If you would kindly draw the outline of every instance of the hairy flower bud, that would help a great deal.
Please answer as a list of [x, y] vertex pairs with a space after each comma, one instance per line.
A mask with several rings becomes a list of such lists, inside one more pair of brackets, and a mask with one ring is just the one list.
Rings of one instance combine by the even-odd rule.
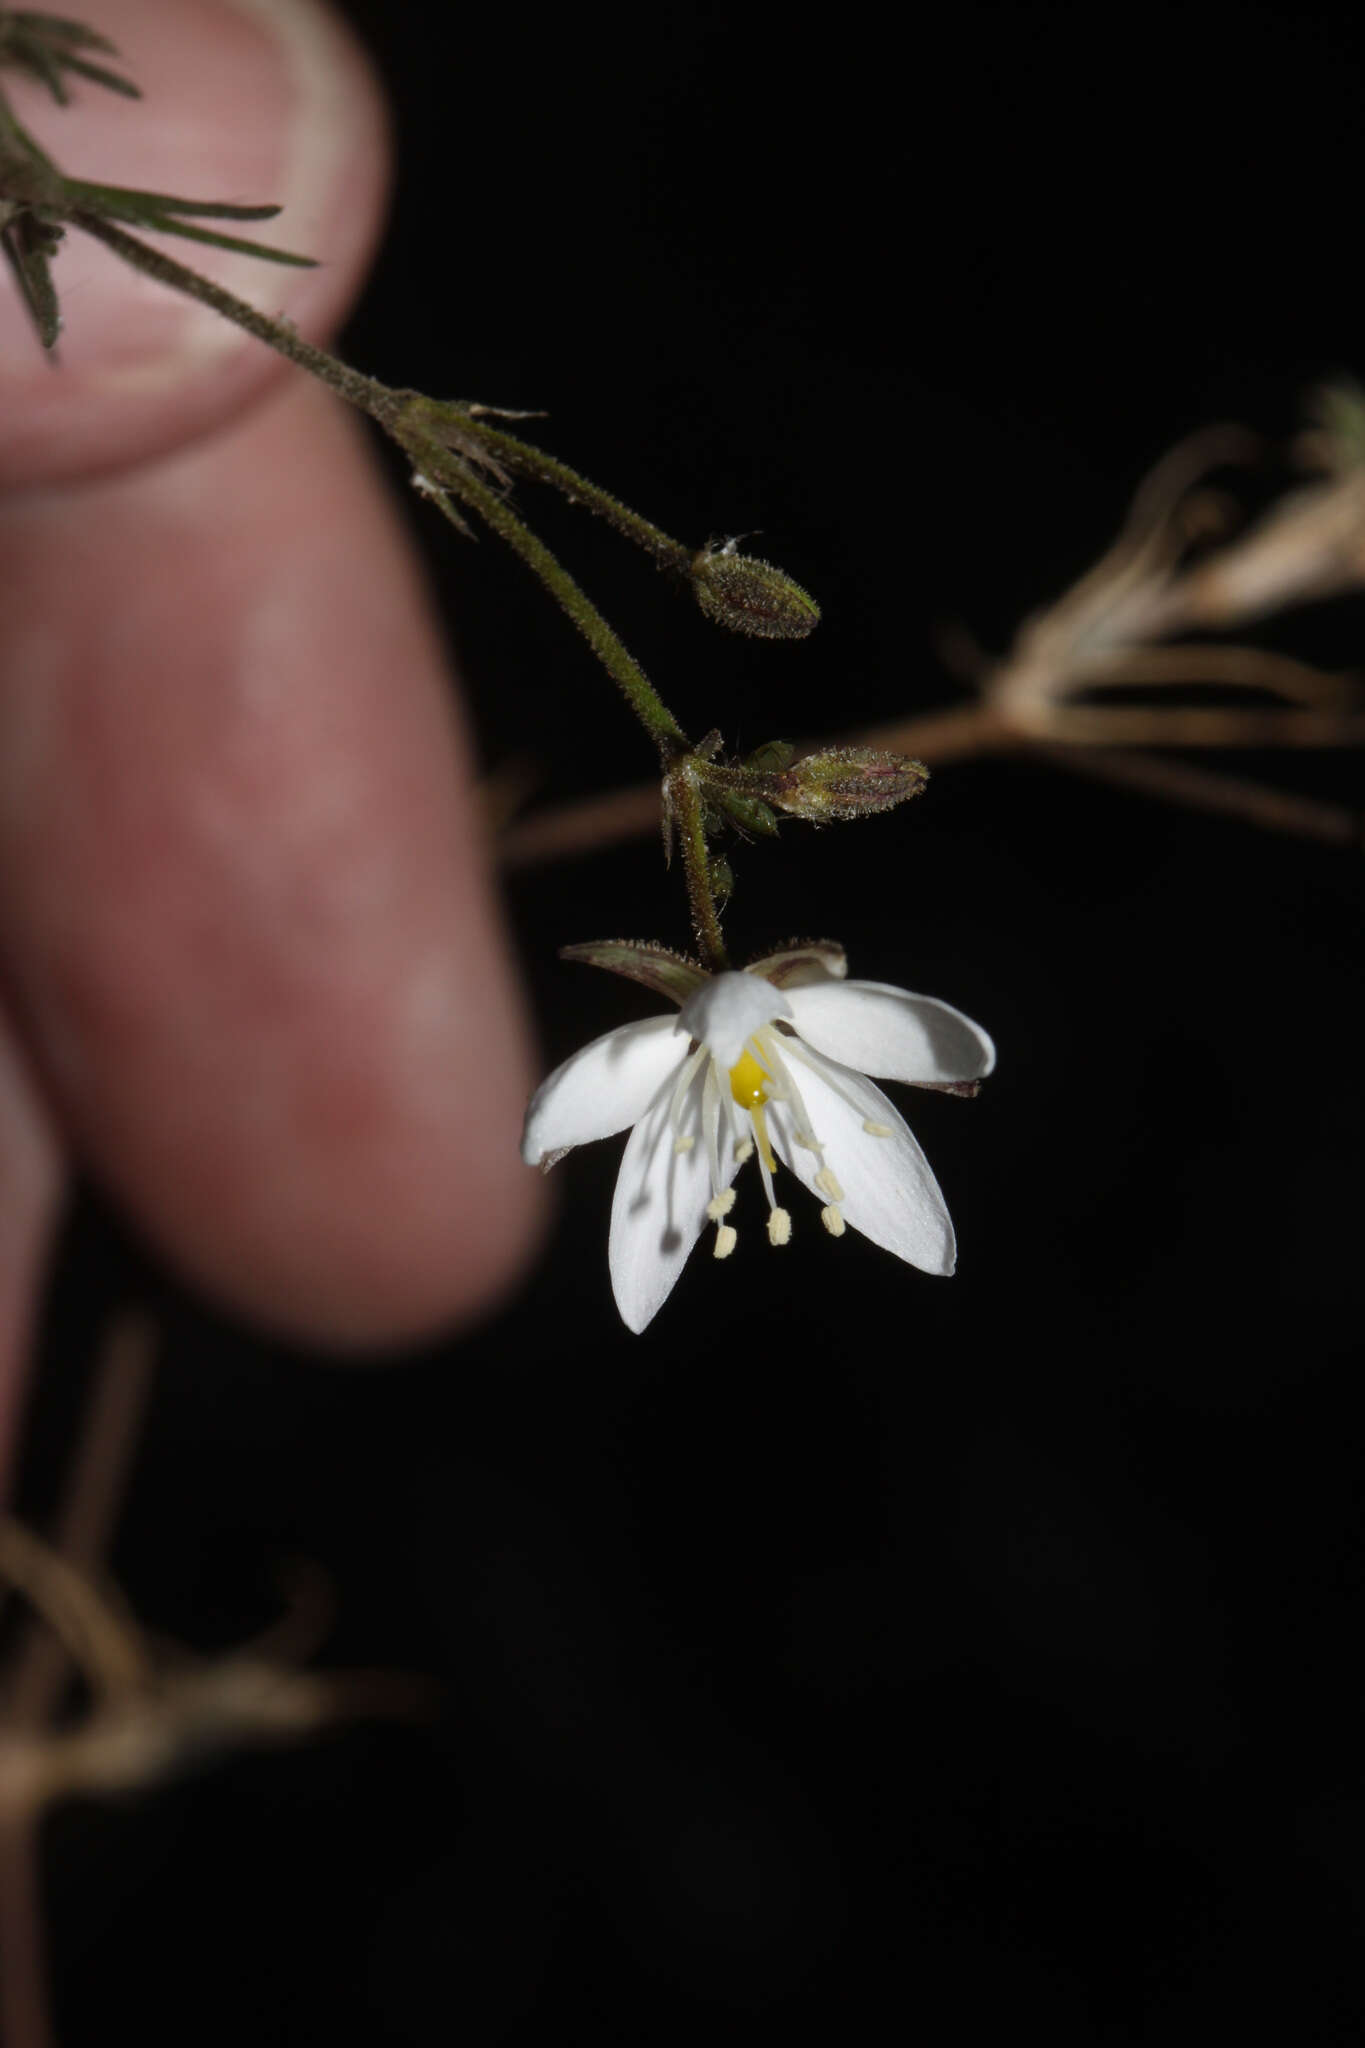
[[701, 550], [692, 561], [692, 584], [700, 606], [711, 620], [731, 630], [757, 637], [790, 639], [806, 637], [818, 622], [821, 614], [813, 599], [783, 571], [757, 558], [740, 555], [733, 541]]
[[928, 768], [913, 759], [865, 748], [845, 747], [825, 750], [805, 756], [780, 773], [764, 780], [764, 794], [770, 804], [789, 814], [816, 823], [848, 820], [883, 812], [921, 793], [928, 779]]

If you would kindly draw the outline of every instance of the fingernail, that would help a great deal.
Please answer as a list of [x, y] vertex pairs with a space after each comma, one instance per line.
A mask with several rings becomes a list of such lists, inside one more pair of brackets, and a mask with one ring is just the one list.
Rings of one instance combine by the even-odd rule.
[[[194, 197], [282, 205], [278, 219], [239, 225], [245, 236], [315, 258], [317, 268], [296, 269], [172, 236], [142, 231], [148, 242], [273, 316], [285, 315], [309, 334], [322, 335], [344, 315], [371, 254], [382, 211], [386, 151], [383, 109], [363, 57], [346, 32], [316, 0], [106, 0], [99, 25], [118, 49], [117, 66], [144, 94], [134, 102], [77, 79], [69, 107], [59, 108], [33, 81], [14, 79], [15, 111], [64, 170], [89, 179]], [[55, 361], [45, 361], [17, 292], [0, 277], [0, 482], [32, 481], [121, 463], [181, 437], [180, 411], [195, 432], [241, 401], [241, 389], [272, 375], [270, 356], [228, 320], [136, 271], [79, 230], [68, 230], [52, 267], [63, 320]], [[181, 393], [195, 383], [211, 387], [186, 409]]]

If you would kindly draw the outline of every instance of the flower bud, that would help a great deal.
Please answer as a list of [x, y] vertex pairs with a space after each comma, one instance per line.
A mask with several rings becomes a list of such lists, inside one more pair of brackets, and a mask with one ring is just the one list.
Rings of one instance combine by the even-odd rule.
[[734, 789], [712, 790], [714, 805], [732, 820], [744, 834], [765, 837], [775, 837], [778, 831], [778, 820], [770, 805], [757, 795]]
[[864, 748], [846, 747], [811, 753], [764, 782], [764, 796], [778, 809], [813, 823], [841, 821], [881, 813], [922, 792], [929, 776], [926, 766], [912, 759]]
[[820, 611], [812, 598], [781, 570], [759, 559], [740, 555], [732, 541], [702, 550], [692, 560], [692, 584], [700, 606], [710, 619], [726, 628], [756, 637], [791, 639], [806, 637], [819, 621]]

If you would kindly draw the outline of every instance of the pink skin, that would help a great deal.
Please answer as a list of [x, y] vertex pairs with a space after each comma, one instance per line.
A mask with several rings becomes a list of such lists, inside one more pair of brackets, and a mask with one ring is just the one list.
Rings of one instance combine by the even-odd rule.
[[[398, 514], [351, 419], [300, 373], [72, 237], [56, 263], [66, 322], [59, 370], [45, 364], [0, 281], [0, 1186], [0, 1467], [11, 1431], [33, 1304], [69, 1157], [91, 1169], [175, 1266], [215, 1297], [288, 1333], [345, 1347], [397, 1341], [474, 1313], [508, 1285], [529, 1252], [538, 1204], [516, 1144], [529, 1078], [527, 1036], [492, 901], [457, 702]], [[80, 85], [65, 114], [16, 86], [17, 109], [68, 170], [109, 181], [288, 205], [261, 235], [326, 256], [317, 272], [285, 271], [166, 240], [162, 245], [323, 339], [353, 298], [378, 229], [384, 165], [382, 113], [356, 51], [309, 0], [103, 0], [98, 18], [149, 97], [137, 108]]]

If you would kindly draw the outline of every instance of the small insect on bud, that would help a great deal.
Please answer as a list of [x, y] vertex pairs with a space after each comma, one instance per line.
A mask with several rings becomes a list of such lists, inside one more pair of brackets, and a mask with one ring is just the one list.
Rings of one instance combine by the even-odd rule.
[[921, 793], [928, 779], [928, 769], [916, 760], [868, 749], [847, 747], [809, 754], [764, 783], [764, 796], [780, 811], [818, 824], [852, 819], [884, 812]]
[[733, 894], [734, 886], [733, 870], [729, 861], [725, 856], [712, 854], [708, 861], [708, 876], [711, 890], [718, 910], [723, 909]]
[[796, 746], [788, 741], [777, 740], [763, 744], [746, 757], [743, 765], [754, 772], [763, 773], [779, 773], [787, 768], [795, 758]]
[[718, 547], [710, 546], [698, 552], [692, 563], [692, 585], [700, 606], [710, 619], [726, 628], [755, 637], [791, 639], [807, 637], [821, 616], [815, 601], [783, 571], [759, 559], [738, 554], [734, 541]]

